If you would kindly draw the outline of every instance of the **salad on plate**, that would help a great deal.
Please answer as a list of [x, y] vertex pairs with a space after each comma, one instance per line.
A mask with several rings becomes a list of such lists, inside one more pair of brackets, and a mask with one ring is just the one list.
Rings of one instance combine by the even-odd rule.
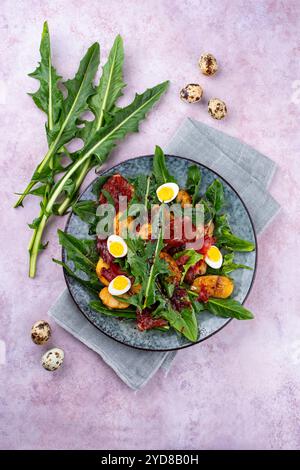
[[235, 261], [235, 252], [247, 252], [255, 250], [254, 243], [240, 238], [233, 234], [227, 216], [223, 185], [217, 178], [207, 187], [201, 187], [201, 168], [195, 164], [189, 165], [185, 186], [180, 187], [166, 164], [164, 152], [157, 146], [155, 150], [152, 173], [148, 175], [142, 174], [130, 178], [118, 173], [100, 176], [96, 184], [97, 202], [90, 200], [81, 200], [74, 204], [73, 212], [89, 225], [90, 239], [80, 239], [59, 230], [59, 239], [66, 252], [66, 262], [54, 260], [65, 268], [66, 272], [95, 294], [95, 299], [90, 302], [90, 307], [101, 315], [113, 316], [133, 323], [142, 333], [154, 329], [161, 333], [172, 329], [192, 342], [198, 341], [201, 312], [206, 311], [223, 318], [252, 319], [253, 314], [234, 298], [234, 282], [230, 274], [237, 269], [253, 269], [248, 266]]

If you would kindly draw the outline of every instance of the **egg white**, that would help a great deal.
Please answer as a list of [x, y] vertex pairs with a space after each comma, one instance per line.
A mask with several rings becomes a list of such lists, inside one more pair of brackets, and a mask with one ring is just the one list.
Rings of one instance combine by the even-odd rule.
[[[121, 236], [113, 234], [114, 235], [110, 235], [107, 240], [107, 247], [110, 254], [115, 258], [121, 258], [127, 255], [127, 251], [128, 251], [127, 245], [125, 241]], [[112, 242], [117, 242], [121, 244], [123, 248], [123, 251], [121, 255], [117, 256], [111, 252], [110, 247], [110, 246]]]
[[[168, 203], [174, 200], [177, 196], [179, 191], [179, 187], [176, 183], [170, 182], [168, 183], [164, 183], [164, 184], [159, 186], [156, 191], [157, 196], [160, 202], [164, 203]], [[159, 191], [163, 188], [168, 188], [172, 189], [173, 193], [173, 195], [171, 199], [165, 200], [160, 199], [159, 195]]]
[[126, 279], [127, 283], [125, 288], [119, 290], [114, 287], [113, 284], [116, 278], [115, 278], [109, 283], [108, 290], [111, 295], [121, 295], [127, 292], [128, 292], [131, 287], [131, 282], [129, 278], [123, 275], [118, 276], [116, 277], [121, 277]]
[[[207, 265], [214, 269], [218, 269], [222, 266], [223, 262], [223, 258], [222, 254], [218, 248], [218, 250], [220, 255], [220, 259], [218, 261], [214, 261], [209, 258], [207, 254], [204, 261], [208, 264]], [[215, 248], [217, 248], [216, 246]]]

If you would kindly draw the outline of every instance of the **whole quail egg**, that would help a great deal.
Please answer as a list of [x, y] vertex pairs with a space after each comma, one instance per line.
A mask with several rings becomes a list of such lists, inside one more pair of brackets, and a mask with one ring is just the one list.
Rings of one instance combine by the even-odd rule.
[[203, 90], [201, 86], [198, 84], [189, 84], [180, 90], [180, 98], [184, 101], [185, 101], [189, 103], [195, 103], [201, 100], [203, 94]]
[[48, 371], [54, 371], [58, 369], [62, 364], [64, 359], [64, 352], [62, 349], [58, 348], [54, 348], [49, 350], [42, 356], [42, 366]]
[[208, 105], [208, 111], [211, 116], [215, 119], [219, 120], [223, 118], [227, 115], [227, 108], [225, 102], [217, 98], [214, 98], [209, 100]]
[[217, 72], [218, 68], [217, 60], [216, 59], [213, 55], [209, 53], [204, 53], [206, 54], [202, 54], [200, 58], [198, 63], [202, 73], [205, 75], [211, 76], [215, 74]]
[[46, 343], [49, 339], [51, 335], [51, 328], [48, 322], [44, 320], [40, 320], [35, 323], [34, 324], [31, 329], [31, 337], [33, 342], [38, 345], [42, 345]]

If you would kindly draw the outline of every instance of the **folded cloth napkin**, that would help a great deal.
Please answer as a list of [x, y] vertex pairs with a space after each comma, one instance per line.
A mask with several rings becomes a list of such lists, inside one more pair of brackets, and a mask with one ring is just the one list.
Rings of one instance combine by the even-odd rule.
[[[177, 131], [165, 149], [167, 153], [190, 158], [206, 165], [224, 177], [238, 192], [250, 211], [257, 232], [258, 234], [277, 213], [279, 209], [279, 205], [268, 192], [267, 188], [275, 171], [275, 163], [267, 157], [249, 146], [234, 138], [192, 119], [186, 119]], [[80, 312], [66, 289], [51, 308], [49, 314], [57, 323], [90, 348], [100, 355], [104, 360], [128, 386], [135, 390], [141, 389], [160, 367], [167, 373], [175, 356], [176, 352], [152, 352], [137, 350], [121, 344], [106, 336], [93, 326]]]

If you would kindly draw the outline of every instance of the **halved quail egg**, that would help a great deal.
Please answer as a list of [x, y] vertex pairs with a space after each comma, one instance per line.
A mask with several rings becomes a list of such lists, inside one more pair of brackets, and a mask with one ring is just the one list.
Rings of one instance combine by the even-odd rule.
[[175, 199], [177, 196], [179, 191], [179, 187], [176, 183], [170, 182], [169, 183], [165, 183], [158, 187], [156, 191], [157, 196], [160, 202], [164, 203], [168, 203]]
[[127, 276], [123, 275], [118, 275], [111, 281], [108, 287], [108, 292], [112, 295], [117, 295], [115, 296], [121, 295], [125, 293], [129, 290], [131, 286], [131, 282], [129, 278]]
[[127, 252], [127, 245], [125, 241], [121, 236], [112, 234], [108, 237], [107, 242], [107, 247], [110, 254], [115, 258], [120, 258], [126, 256]]
[[207, 265], [214, 269], [219, 269], [222, 265], [223, 261], [223, 257], [221, 252], [216, 245], [212, 245], [207, 252], [205, 257], [205, 261]]

